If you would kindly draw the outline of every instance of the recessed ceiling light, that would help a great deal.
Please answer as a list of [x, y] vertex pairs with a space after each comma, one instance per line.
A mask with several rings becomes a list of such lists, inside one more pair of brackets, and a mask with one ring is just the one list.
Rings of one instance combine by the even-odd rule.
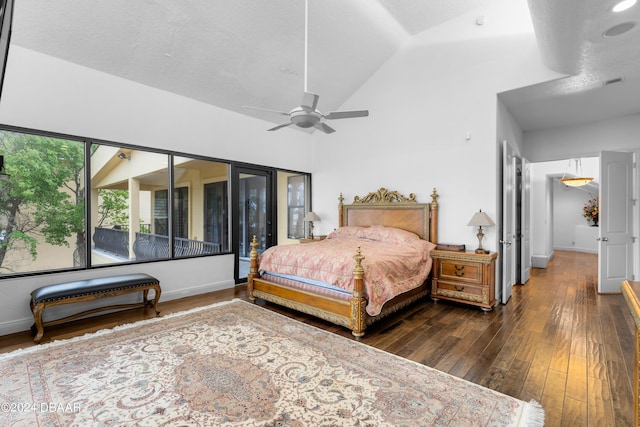
[[604, 37], [613, 37], [618, 36], [629, 31], [630, 30], [634, 28], [635, 24], [636, 23], [630, 22], [626, 22], [614, 26], [605, 31], [603, 34]]
[[615, 5], [612, 9], [613, 12], [621, 12], [628, 9], [633, 6], [635, 5], [637, 0], [623, 0]]

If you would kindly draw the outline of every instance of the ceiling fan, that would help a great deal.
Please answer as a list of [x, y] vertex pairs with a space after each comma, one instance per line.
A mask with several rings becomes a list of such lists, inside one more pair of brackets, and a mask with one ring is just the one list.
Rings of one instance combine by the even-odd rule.
[[335, 132], [335, 130], [324, 122], [323, 118], [328, 120], [363, 117], [367, 117], [369, 113], [368, 110], [350, 111], [341, 111], [331, 112], [324, 114], [317, 110], [319, 95], [308, 91], [307, 86], [308, 48], [308, 0], [305, 0], [305, 45], [304, 93], [300, 105], [287, 112], [258, 107], [244, 106], [246, 108], [251, 108], [270, 112], [289, 117], [289, 122], [278, 125], [267, 131], [273, 131], [293, 125], [303, 128], [315, 128], [327, 134]]

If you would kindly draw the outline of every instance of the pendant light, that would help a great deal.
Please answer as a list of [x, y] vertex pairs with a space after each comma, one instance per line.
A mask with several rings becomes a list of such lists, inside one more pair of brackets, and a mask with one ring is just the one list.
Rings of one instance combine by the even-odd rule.
[[[589, 183], [593, 180], [593, 177], [585, 177], [582, 170], [581, 159], [570, 159], [567, 168], [560, 181], [564, 184], [568, 186], [574, 187], [578, 187], [583, 186]], [[575, 164], [575, 176], [567, 176], [571, 167], [572, 160]]]

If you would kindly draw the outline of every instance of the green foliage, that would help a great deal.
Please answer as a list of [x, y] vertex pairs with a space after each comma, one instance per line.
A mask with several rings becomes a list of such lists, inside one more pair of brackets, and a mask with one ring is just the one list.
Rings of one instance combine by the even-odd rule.
[[6, 252], [16, 242], [22, 242], [34, 260], [37, 255], [38, 236], [44, 236], [45, 241], [54, 245], [68, 245], [67, 239], [75, 234], [77, 246], [84, 244], [85, 228], [84, 198], [82, 192], [82, 182], [84, 163], [84, 144], [55, 138], [8, 132], [0, 132], [0, 153], [4, 155], [6, 172], [10, 175], [10, 179], [1, 183], [0, 206], [0, 224], [6, 231], [5, 239], [0, 247], [0, 268], [2, 266]]
[[99, 189], [99, 197], [100, 203], [98, 209], [99, 218], [97, 226], [102, 226], [102, 225], [106, 219], [109, 224], [128, 224], [129, 219], [128, 210], [128, 198], [129, 194], [127, 190], [115, 190]]

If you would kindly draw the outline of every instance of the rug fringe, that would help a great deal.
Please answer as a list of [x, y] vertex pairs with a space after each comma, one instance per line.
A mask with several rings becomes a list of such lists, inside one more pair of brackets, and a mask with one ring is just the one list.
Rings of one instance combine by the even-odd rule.
[[540, 404], [536, 400], [531, 400], [525, 407], [523, 414], [524, 425], [528, 427], [544, 427], [545, 414], [544, 410]]

